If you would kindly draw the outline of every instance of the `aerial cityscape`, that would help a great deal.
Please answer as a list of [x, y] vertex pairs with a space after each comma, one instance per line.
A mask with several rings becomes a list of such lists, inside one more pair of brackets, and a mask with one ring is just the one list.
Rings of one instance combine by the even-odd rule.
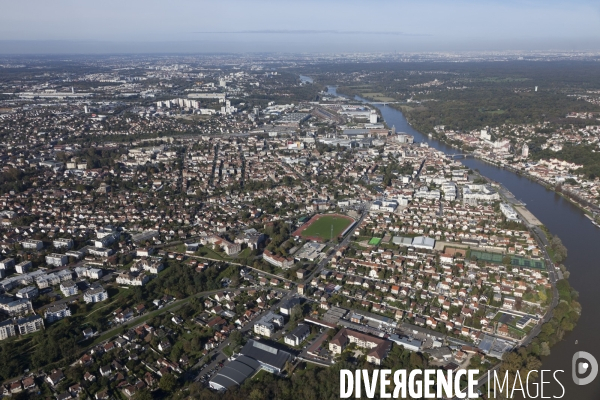
[[[0, 52], [0, 396], [15, 399], [344, 399], [345, 371], [356, 372], [356, 398], [529, 398], [599, 398], [597, 319], [595, 308], [600, 300], [596, 249], [600, 235], [600, 55], [592, 28], [578, 25], [572, 13], [564, 12], [564, 32], [553, 39], [546, 26], [517, 46], [507, 31], [488, 32], [475, 42], [466, 40], [472, 27], [445, 36], [432, 25], [381, 28], [371, 22], [355, 30], [335, 21], [324, 27], [304, 9], [305, 26], [292, 16], [272, 25], [216, 24], [221, 17], [192, 32], [201, 38], [179, 43], [169, 32], [162, 42], [144, 26], [138, 34], [120, 20], [113, 33], [100, 33], [81, 5], [25, 34], [19, 21], [30, 21], [24, 5], [7, 4]], [[441, 377], [425, 384], [438, 389], [436, 397], [421, 392], [390, 396], [396, 378], [360, 389], [361, 369], [365, 375], [380, 371], [459, 373], [453, 395], [441, 395]], [[146, 17], [165, 32], [173, 30], [170, 10], [162, 18], [146, 9]], [[71, 13], [81, 30], [81, 41], [74, 41], [62, 23]], [[265, 22], [256, 9], [239, 4], [231, 19], [240, 22], [243, 9]], [[563, 9], [553, 3], [545, 17], [557, 22]], [[355, 22], [361, 6], [350, 0], [348, 21]], [[508, 22], [513, 16], [498, 5], [487, 5]], [[137, 21], [139, 11], [126, 4], [122, 12]], [[497, 395], [494, 377], [508, 379]], [[515, 34], [529, 35], [530, 27], [519, 26]], [[36, 13], [53, 13], [40, 1]], [[333, 2], [324, 2], [322, 11], [333, 11]], [[432, 22], [442, 18], [439, 10], [431, 13]], [[274, 14], [285, 6], [272, 4]]]

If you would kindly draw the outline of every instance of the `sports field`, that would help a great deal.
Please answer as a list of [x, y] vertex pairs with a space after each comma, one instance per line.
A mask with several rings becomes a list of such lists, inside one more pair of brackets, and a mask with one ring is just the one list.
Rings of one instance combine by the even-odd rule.
[[380, 243], [382, 239], [380, 238], [372, 237], [374, 238], [371, 238], [368, 244], [371, 245], [379, 245], [379, 243]]
[[490, 262], [501, 263], [503, 258], [502, 254], [496, 253], [492, 253], [477, 251], [471, 251], [470, 255], [472, 260], [476, 260], [475, 259], [483, 261]]
[[351, 218], [343, 215], [335, 214], [321, 214], [315, 216], [309, 221], [292, 234], [295, 236], [300, 236], [305, 239], [320, 241], [327, 241], [332, 238], [336, 238], [355, 221]]

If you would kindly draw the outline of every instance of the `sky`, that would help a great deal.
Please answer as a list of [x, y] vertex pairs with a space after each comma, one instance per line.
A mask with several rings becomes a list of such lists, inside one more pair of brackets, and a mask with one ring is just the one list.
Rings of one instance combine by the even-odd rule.
[[221, 1], [189, 0], [104, 0], [100, 1], [64, 0], [0, 0], [0, 53], [136, 53], [269, 52], [398, 52], [465, 51], [558, 50], [600, 50], [600, 1], [580, 0], [477, 0], [360, 0], [231, 0]]

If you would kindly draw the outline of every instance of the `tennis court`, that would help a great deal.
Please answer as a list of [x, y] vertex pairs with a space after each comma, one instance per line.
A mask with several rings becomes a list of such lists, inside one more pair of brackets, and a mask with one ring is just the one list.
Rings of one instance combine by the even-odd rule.
[[474, 250], [476, 251], [471, 251], [471, 255], [470, 256], [472, 260], [477, 260], [489, 262], [501, 263], [503, 258], [502, 254], [497, 253], [493, 253], [478, 251]]
[[[520, 256], [511, 256], [511, 264], [512, 266], [537, 269], [542, 270], [547, 269], [543, 260], [535, 260], [527, 258]], [[498, 253], [484, 252], [475, 250], [470, 252], [470, 259], [474, 261], [480, 261], [496, 263], [500, 264], [503, 260], [503, 255]]]
[[518, 256], [513, 256], [511, 259], [511, 265], [516, 266], [527, 268], [541, 269], [540, 270], [546, 269], [545, 264], [543, 260], [534, 260]]

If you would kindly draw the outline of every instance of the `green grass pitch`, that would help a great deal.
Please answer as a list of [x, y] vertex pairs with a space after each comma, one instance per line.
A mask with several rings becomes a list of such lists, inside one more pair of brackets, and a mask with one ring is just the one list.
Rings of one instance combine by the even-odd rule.
[[300, 234], [303, 238], [316, 237], [326, 241], [331, 239], [331, 227], [333, 224], [333, 238], [335, 238], [341, 234], [352, 222], [350, 219], [337, 216], [330, 216], [324, 215], [314, 222]]

